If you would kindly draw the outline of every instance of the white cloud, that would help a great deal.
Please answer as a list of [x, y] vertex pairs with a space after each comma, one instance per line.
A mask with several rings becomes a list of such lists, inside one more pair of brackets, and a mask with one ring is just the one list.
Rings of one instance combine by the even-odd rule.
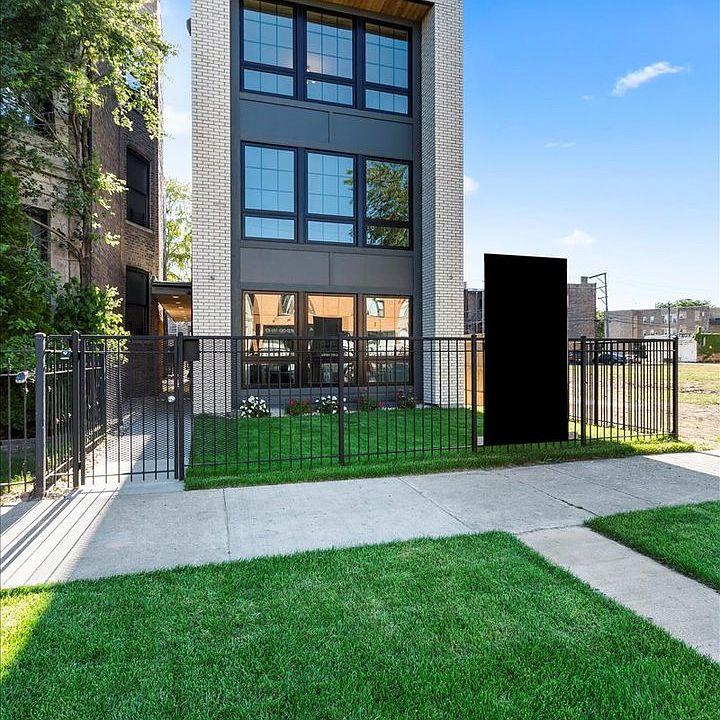
[[465, 196], [475, 193], [479, 188], [479, 184], [476, 180], [469, 176], [465, 175], [463, 178], [463, 192]]
[[545, 143], [544, 148], [571, 148], [576, 145], [576, 141], [551, 141]]
[[634, 89], [651, 80], [662, 75], [669, 74], [674, 74], [686, 71], [688, 68], [681, 66], [674, 66], [666, 61], [662, 61], [631, 72], [622, 77], [617, 80], [612, 92], [614, 96], [624, 96], [628, 90]]
[[595, 241], [591, 235], [585, 231], [576, 228], [568, 235], [559, 239], [560, 243], [570, 247], [579, 247], [592, 245]]
[[584, 101], [588, 102], [593, 100], [595, 96], [591, 95], [584, 95], [580, 98]]
[[172, 105], [165, 105], [163, 112], [163, 122], [165, 133], [174, 137], [189, 135], [190, 131], [190, 114], [188, 111], [176, 110]]

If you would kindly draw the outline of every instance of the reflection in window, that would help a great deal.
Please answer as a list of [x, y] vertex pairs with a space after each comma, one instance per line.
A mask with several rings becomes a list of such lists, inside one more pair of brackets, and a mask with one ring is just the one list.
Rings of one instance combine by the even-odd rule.
[[245, 205], [246, 209], [286, 212], [294, 212], [294, 153], [289, 150], [282, 150], [264, 147], [246, 146], [245, 151]]
[[[338, 383], [338, 369], [339, 337], [355, 335], [355, 296], [307, 295], [307, 312], [308, 334], [311, 339], [304, 361], [306, 380], [315, 385]], [[354, 342], [345, 339], [343, 347], [346, 362], [345, 369], [345, 381], [352, 381], [355, 375], [354, 352]]]
[[293, 11], [291, 7], [271, 2], [252, 0], [245, 0], [243, 16], [243, 45], [244, 61], [289, 69], [293, 68], [294, 34]]
[[411, 381], [410, 369], [411, 365], [409, 340], [397, 338], [410, 338], [410, 302], [409, 298], [389, 297], [365, 297], [365, 317], [366, 331], [368, 338], [366, 348], [366, 370], [368, 382], [372, 384], [405, 384]]
[[294, 80], [292, 76], [256, 70], [246, 69], [244, 72], [244, 85], [246, 90], [286, 96], [292, 97], [294, 94]]
[[353, 105], [353, 86], [349, 85], [317, 80], [311, 79], [307, 79], [307, 99], [343, 105]]
[[409, 168], [408, 164], [374, 160], [367, 160], [366, 165], [366, 244], [371, 245], [389, 247], [409, 247], [410, 207]]
[[375, 90], [367, 89], [365, 97], [366, 108], [402, 114], [408, 114], [408, 96], [406, 95]]
[[150, 167], [148, 161], [137, 154], [128, 149], [126, 159], [126, 176], [127, 194], [126, 217], [129, 221], [145, 227], [150, 226], [149, 207]]
[[308, 225], [307, 238], [308, 242], [340, 243], [345, 244], [354, 244], [354, 225], [351, 223], [344, 223], [317, 221], [308, 221]]
[[352, 20], [326, 13], [307, 11], [307, 69], [309, 73], [352, 79], [353, 75], [353, 37]]
[[367, 22], [365, 35], [366, 71], [366, 82], [400, 88], [408, 88], [409, 35], [407, 31]]
[[243, 384], [248, 385], [259, 385], [274, 386], [295, 384], [294, 337], [296, 333], [295, 293], [261, 293], [245, 292], [244, 297], [243, 319], [244, 335], [249, 336], [244, 342], [243, 369]]
[[344, 156], [308, 153], [307, 159], [308, 165], [308, 213], [313, 214], [335, 216], [352, 217], [354, 213], [354, 181], [353, 158]]
[[253, 146], [244, 146], [244, 208], [246, 212], [244, 220], [244, 237], [249, 238], [293, 241], [295, 237], [295, 153], [291, 150]]

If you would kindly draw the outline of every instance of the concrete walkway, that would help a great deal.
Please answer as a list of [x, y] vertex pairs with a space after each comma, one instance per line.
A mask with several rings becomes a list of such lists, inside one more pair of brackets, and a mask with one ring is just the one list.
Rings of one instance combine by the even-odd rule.
[[[627, 550], [578, 527], [588, 518], [631, 510], [720, 499], [720, 456], [715, 453], [692, 453], [429, 475], [184, 492], [177, 482], [132, 483], [111, 491], [103, 487], [77, 492], [61, 500], [46, 500], [3, 508], [0, 520], [0, 583], [6, 587], [88, 578], [310, 550], [497, 530], [511, 532], [590, 583], [678, 635], [687, 618], [689, 643], [706, 650], [701, 636], [716, 634], [717, 594]], [[643, 587], [635, 604], [634, 594], [620, 596], [624, 585], [633, 592], [633, 572]], [[685, 605], [702, 619], [695, 624], [677, 609]], [[699, 588], [704, 595], [695, 606], [688, 600]]]
[[670, 569], [639, 553], [583, 527], [573, 527], [537, 531], [522, 535], [521, 539], [551, 562], [564, 568], [599, 591], [663, 628], [699, 652], [720, 663], [720, 594], [708, 587]]

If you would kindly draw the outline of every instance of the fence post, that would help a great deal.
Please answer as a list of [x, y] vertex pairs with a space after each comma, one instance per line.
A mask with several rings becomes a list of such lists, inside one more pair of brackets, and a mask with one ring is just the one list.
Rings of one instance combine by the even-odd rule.
[[587, 369], [587, 337], [583, 335], [580, 339], [581, 343], [580, 386], [580, 418], [581, 426], [580, 439], [583, 446], [587, 444], [587, 387], [586, 389], [587, 379], [586, 375]]
[[338, 360], [338, 447], [339, 461], [341, 465], [345, 465], [345, 448], [344, 425], [344, 396], [345, 392], [344, 373], [344, 340], [342, 332], [339, 335]]
[[673, 354], [672, 379], [673, 386], [672, 389], [672, 435], [675, 440], [679, 439], [679, 340], [677, 334], [672, 341]]
[[35, 333], [35, 445], [36, 461], [35, 478], [33, 492], [33, 496], [39, 499], [44, 495], [46, 476], [46, 441], [47, 437], [46, 418], [46, 405], [45, 400], [46, 390], [45, 367], [45, 344], [46, 338], [43, 333]]
[[80, 334], [77, 330], [72, 332], [71, 337], [71, 396], [70, 400], [71, 404], [70, 412], [71, 418], [72, 450], [72, 469], [73, 487], [76, 488], [80, 485], [80, 459], [81, 445], [80, 408], [81, 404], [80, 397], [80, 364], [79, 360], [80, 354]]
[[472, 434], [471, 443], [472, 451], [477, 453], [478, 447], [477, 409], [477, 395], [478, 391], [477, 374], [477, 333], [471, 334], [471, 430]]
[[175, 359], [175, 391], [176, 399], [174, 411], [175, 417], [175, 429], [176, 445], [175, 449], [176, 475], [179, 481], [184, 481], [185, 477], [184, 456], [185, 435], [184, 418], [184, 336], [181, 330], [176, 336]]

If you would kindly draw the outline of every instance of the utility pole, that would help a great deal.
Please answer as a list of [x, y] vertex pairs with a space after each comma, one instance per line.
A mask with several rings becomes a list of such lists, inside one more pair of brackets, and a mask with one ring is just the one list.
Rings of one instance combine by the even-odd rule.
[[604, 335], [607, 340], [609, 334], [609, 321], [610, 321], [608, 309], [608, 298], [607, 277], [607, 273], [603, 272], [588, 277], [588, 280], [596, 279], [598, 281], [597, 286], [597, 291], [598, 297], [604, 308]]
[[668, 310], [667, 320], [668, 334], [668, 338], [671, 338], [671, 307], [673, 306], [669, 302], [667, 306]]

